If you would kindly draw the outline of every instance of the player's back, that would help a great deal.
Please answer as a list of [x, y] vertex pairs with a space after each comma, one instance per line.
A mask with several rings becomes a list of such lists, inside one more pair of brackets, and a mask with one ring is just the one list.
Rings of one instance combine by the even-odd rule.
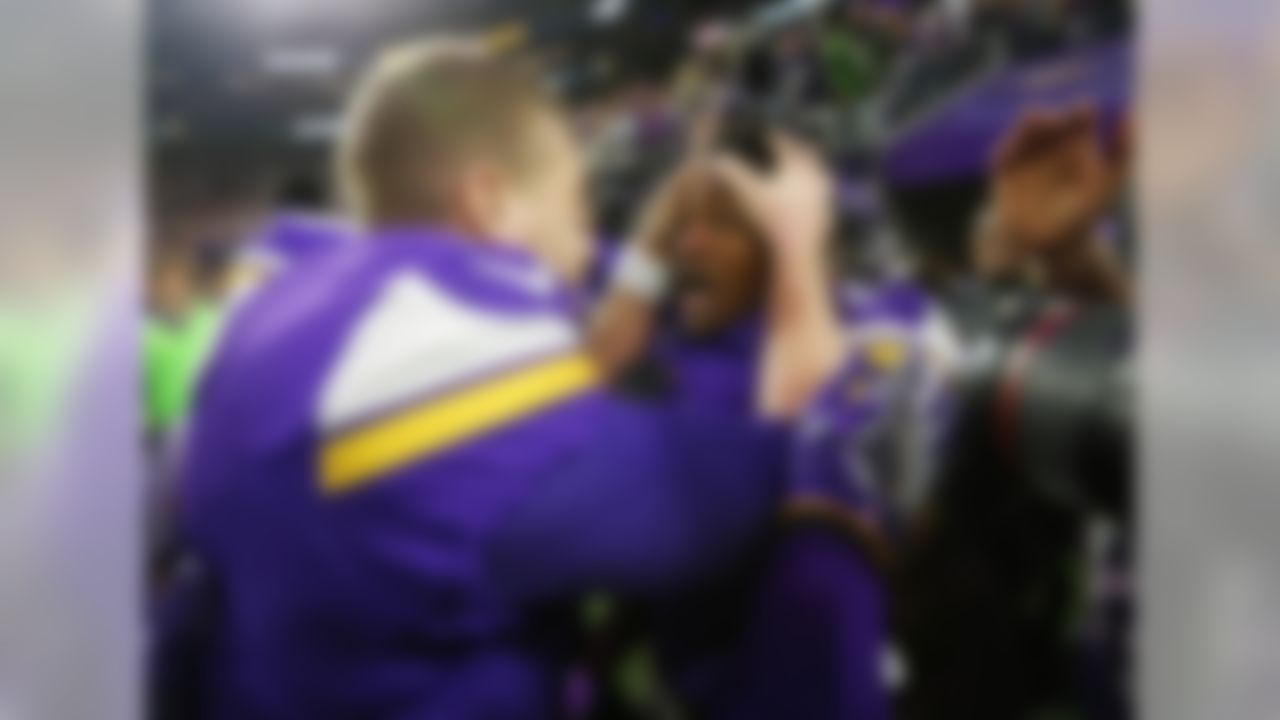
[[557, 703], [555, 622], [532, 623], [497, 587], [486, 556], [488, 538], [548, 468], [591, 439], [594, 369], [581, 353], [567, 298], [554, 280], [523, 255], [435, 233], [404, 231], [353, 244], [276, 278], [237, 309], [202, 381], [192, 423], [182, 497], [183, 524], [218, 593], [210, 693], [217, 718], [261, 718], [535, 718], [550, 715]]

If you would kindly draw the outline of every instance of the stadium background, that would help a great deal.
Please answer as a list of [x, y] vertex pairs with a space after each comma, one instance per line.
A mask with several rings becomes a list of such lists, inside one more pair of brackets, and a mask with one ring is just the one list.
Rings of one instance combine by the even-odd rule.
[[903, 245], [924, 263], [962, 268], [970, 229], [983, 195], [987, 154], [1021, 107], [1037, 103], [1091, 100], [1116, 113], [1128, 103], [1131, 11], [1127, 0], [802, 0], [793, 2], [576, 0], [454, 2], [386, 0], [355, 4], [326, 0], [154, 1], [147, 50], [152, 309], [181, 316], [259, 214], [279, 203], [312, 204], [322, 199], [341, 102], [356, 73], [378, 48], [400, 39], [433, 33], [464, 32], [488, 35], [495, 43], [531, 50], [545, 62], [548, 83], [568, 99], [591, 158], [602, 235], [615, 235], [666, 159], [662, 151], [690, 108], [726, 86], [744, 91], [817, 134], [840, 172], [847, 244], [865, 253]]

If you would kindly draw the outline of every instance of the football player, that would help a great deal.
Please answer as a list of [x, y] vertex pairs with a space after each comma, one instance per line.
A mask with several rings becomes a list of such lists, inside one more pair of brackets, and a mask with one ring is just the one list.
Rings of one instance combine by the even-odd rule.
[[[955, 353], [947, 323], [921, 290], [905, 279], [875, 284], [811, 284], [840, 327], [840, 378], [799, 419], [799, 437], [790, 450], [781, 523], [750, 564], [718, 586], [702, 588], [700, 602], [684, 602], [659, 623], [661, 645], [675, 696], [701, 718], [882, 718], [888, 716], [893, 656], [889, 646], [885, 571], [899, 526], [923, 500], [947, 417], [946, 375]], [[758, 121], [726, 119], [712, 141], [735, 171], [687, 179], [663, 232], [645, 235], [652, 244], [627, 248], [620, 263], [625, 274], [637, 254], [670, 277], [666, 296], [613, 295], [600, 311], [615, 330], [613, 362], [624, 366], [640, 357], [639, 386], [677, 405], [725, 417], [749, 417], [758, 391], [754, 380], [768, 355], [769, 296], [778, 281], [777, 264], [788, 262], [766, 239], [770, 220], [740, 187], [772, 172], [788, 143]]]

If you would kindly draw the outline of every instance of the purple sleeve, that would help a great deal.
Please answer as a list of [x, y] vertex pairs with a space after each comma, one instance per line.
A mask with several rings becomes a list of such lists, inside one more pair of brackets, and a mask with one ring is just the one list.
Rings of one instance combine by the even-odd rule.
[[510, 515], [491, 548], [492, 563], [504, 588], [523, 601], [539, 601], [594, 589], [643, 594], [668, 592], [732, 560], [764, 532], [777, 507], [786, 448], [784, 430], [669, 410], [610, 401], [600, 416], [602, 440], [583, 450], [572, 462], [544, 481]]

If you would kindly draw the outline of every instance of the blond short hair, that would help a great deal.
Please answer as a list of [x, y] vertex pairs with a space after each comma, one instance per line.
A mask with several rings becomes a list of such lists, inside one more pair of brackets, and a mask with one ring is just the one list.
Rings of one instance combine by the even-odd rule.
[[436, 220], [444, 211], [449, 184], [460, 163], [482, 157], [508, 171], [525, 176], [539, 161], [531, 129], [533, 115], [556, 107], [529, 61], [497, 52], [481, 40], [451, 38], [414, 41], [382, 52], [356, 87], [347, 111], [337, 153], [337, 185], [349, 210], [366, 222]]

